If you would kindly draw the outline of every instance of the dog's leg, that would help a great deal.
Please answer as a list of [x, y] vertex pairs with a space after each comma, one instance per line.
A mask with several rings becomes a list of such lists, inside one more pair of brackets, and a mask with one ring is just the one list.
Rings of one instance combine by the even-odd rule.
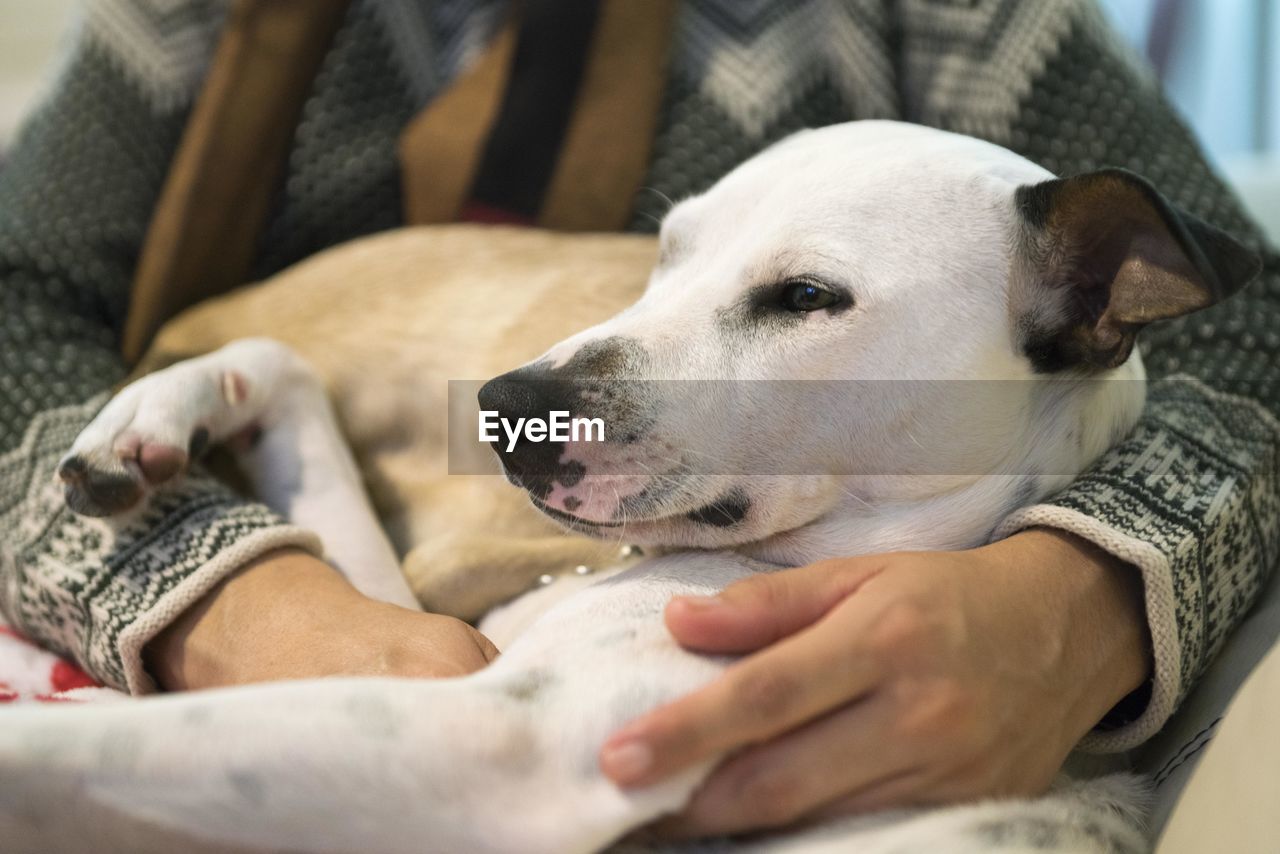
[[[198, 844], [248, 851], [307, 850], [506, 854], [588, 854], [660, 814], [678, 809], [711, 767], [710, 760], [644, 790], [620, 790], [602, 775], [596, 755], [607, 736], [631, 718], [706, 683], [723, 669], [727, 659], [683, 651], [665, 629], [661, 613], [672, 594], [708, 594], [762, 567], [734, 555], [698, 553], [653, 560], [569, 598], [544, 615], [488, 668], [461, 679], [332, 679], [275, 683], [149, 698], [133, 703], [8, 709], [0, 733], [0, 790], [17, 794], [0, 800], [0, 836], [20, 851], [35, 848], [122, 850], [171, 850]], [[91, 816], [92, 822], [59, 818]]]
[[1062, 854], [1134, 854], [1150, 850], [1151, 844], [1145, 829], [1145, 816], [1151, 796], [1149, 784], [1137, 776], [1123, 773], [1087, 780], [1073, 780], [1061, 776], [1048, 793], [1036, 798], [996, 799], [942, 808], [896, 810], [835, 819], [759, 838], [739, 849], [750, 854], [841, 854], [850, 850], [866, 854], [945, 851], [949, 854], [1027, 854], [1031, 852], [1058, 852]]
[[192, 460], [211, 444], [230, 442], [260, 499], [295, 524], [317, 531], [329, 557], [362, 593], [408, 607], [418, 607], [399, 569], [399, 562], [381, 529], [364, 492], [358, 469], [341, 435], [321, 382], [304, 360], [283, 344], [267, 339], [243, 339], [205, 356], [185, 361], [144, 377], [122, 390], [81, 433], [58, 466], [70, 508], [87, 515], [114, 516], [135, 508], [152, 492], [181, 477]]

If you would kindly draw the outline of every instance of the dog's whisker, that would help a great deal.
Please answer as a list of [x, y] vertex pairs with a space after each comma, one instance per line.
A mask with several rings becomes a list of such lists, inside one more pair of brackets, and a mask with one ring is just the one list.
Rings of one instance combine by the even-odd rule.
[[645, 186], [642, 191], [650, 192], [666, 203], [668, 212], [675, 207], [676, 202], [658, 188]]
[[856, 493], [851, 489], [845, 486], [842, 490], [843, 494], [859, 503], [869, 509], [874, 509], [875, 505]]
[[613, 488], [615, 500], [615, 506], [617, 506], [621, 517], [621, 524], [618, 530], [618, 538], [614, 545], [620, 549], [624, 545], [625, 539], [625, 532], [628, 524], [626, 507], [615, 484]]

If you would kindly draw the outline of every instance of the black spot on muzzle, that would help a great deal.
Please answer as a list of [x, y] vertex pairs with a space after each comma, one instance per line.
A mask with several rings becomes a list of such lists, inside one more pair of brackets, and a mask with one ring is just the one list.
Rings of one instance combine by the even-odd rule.
[[687, 518], [694, 523], [723, 528], [730, 527], [739, 523], [746, 517], [751, 505], [750, 499], [741, 489], [735, 488], [717, 500], [687, 514]]

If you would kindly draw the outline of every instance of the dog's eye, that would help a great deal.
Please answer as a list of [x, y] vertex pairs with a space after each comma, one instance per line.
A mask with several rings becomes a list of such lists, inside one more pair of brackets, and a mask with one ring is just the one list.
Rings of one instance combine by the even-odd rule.
[[779, 306], [789, 312], [811, 312], [831, 307], [841, 302], [841, 296], [809, 281], [798, 280], [784, 283], [779, 293]]

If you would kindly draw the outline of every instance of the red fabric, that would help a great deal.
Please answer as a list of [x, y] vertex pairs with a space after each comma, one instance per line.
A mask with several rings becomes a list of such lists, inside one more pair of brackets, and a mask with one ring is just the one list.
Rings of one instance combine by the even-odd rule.
[[77, 665], [37, 646], [11, 627], [0, 621], [0, 704], [20, 702], [65, 702], [89, 699], [91, 695], [65, 696], [66, 692], [82, 689], [97, 689], [103, 686]]
[[50, 680], [52, 688], [56, 692], [66, 691], [86, 687], [102, 687], [99, 683], [74, 664], [59, 658], [53, 665]]
[[474, 200], [465, 203], [459, 217], [460, 221], [484, 224], [503, 224], [508, 225], [531, 226], [535, 223], [533, 219], [501, 208], [489, 205]]

